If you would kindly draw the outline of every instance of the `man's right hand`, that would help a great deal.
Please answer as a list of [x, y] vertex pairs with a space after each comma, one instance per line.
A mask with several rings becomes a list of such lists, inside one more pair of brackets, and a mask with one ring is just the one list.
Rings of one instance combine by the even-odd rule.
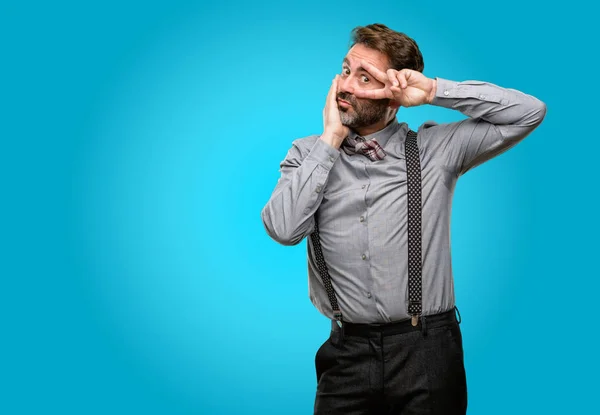
[[329, 92], [326, 99], [326, 103], [323, 114], [324, 131], [320, 138], [333, 147], [339, 149], [343, 140], [349, 135], [349, 128], [343, 125], [342, 125], [337, 102], [337, 96], [339, 75], [336, 75], [332, 82]]

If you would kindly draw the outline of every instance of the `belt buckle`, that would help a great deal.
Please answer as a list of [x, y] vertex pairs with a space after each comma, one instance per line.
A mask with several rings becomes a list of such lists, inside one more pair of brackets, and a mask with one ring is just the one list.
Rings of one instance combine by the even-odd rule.
[[415, 328], [418, 324], [419, 315], [417, 314], [413, 314], [411, 320], [412, 327], [413, 325]]

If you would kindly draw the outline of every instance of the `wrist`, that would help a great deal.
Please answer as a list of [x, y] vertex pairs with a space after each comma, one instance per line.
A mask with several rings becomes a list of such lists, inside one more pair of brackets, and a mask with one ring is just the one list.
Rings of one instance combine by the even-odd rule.
[[345, 137], [341, 137], [338, 135], [334, 133], [332, 133], [328, 131], [324, 131], [320, 138], [322, 140], [331, 146], [337, 149], [339, 149]]
[[432, 85], [430, 93], [428, 99], [428, 104], [431, 104], [436, 95], [437, 89], [437, 79], [433, 78], [435, 79], [432, 79]]

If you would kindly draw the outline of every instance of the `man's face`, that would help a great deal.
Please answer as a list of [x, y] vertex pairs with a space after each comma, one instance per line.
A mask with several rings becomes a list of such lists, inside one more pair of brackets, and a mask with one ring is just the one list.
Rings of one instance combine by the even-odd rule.
[[[357, 43], [349, 51], [343, 61], [340, 83], [337, 95], [338, 105], [342, 124], [354, 129], [373, 125], [385, 117], [391, 99], [367, 99], [354, 97], [353, 92], [358, 89], [381, 89], [385, 85], [375, 78], [360, 66], [360, 60], [362, 59], [372, 64], [384, 72], [389, 68], [387, 57], [380, 52]], [[349, 105], [342, 101], [346, 101]]]

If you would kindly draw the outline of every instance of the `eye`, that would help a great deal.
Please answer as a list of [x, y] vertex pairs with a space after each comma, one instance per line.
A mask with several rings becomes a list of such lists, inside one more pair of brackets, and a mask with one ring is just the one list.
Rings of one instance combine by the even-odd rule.
[[363, 75], [362, 74], [362, 78], [364, 82], [369, 82], [369, 78], [367, 76]]
[[349, 72], [349, 68], [342, 68], [342, 73], [347, 75]]

